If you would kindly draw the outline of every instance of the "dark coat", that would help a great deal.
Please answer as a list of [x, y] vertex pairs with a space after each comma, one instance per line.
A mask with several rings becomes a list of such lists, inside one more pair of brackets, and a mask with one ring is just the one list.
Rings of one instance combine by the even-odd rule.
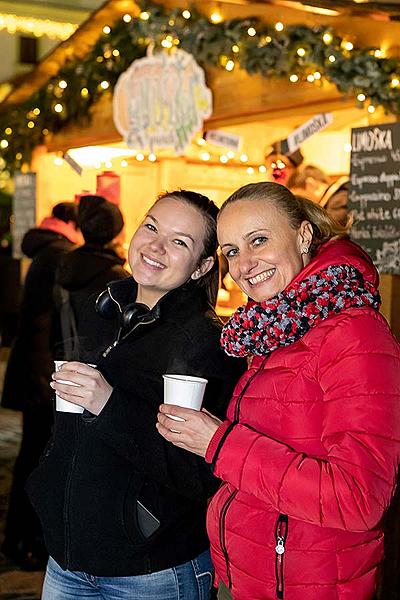
[[[208, 379], [204, 405], [215, 414], [223, 416], [234, 385], [245, 366], [242, 360], [228, 358], [219, 346], [220, 323], [212, 312], [207, 310], [196, 285], [188, 284], [165, 295], [156, 306], [128, 331], [121, 331], [118, 321], [105, 321], [92, 310], [81, 320], [82, 361], [96, 364], [114, 390], [100, 416], [57, 413], [55, 433], [41, 463], [28, 482], [30, 498], [40, 517], [49, 554], [65, 569], [84, 571], [97, 576], [130, 576], [158, 571], [192, 560], [209, 546], [205, 525], [207, 500], [220, 485], [203, 459], [166, 441], [156, 429], [158, 407], [163, 401], [163, 373], [197, 374]], [[136, 284], [130, 278], [107, 286], [122, 308], [136, 299]], [[149, 533], [138, 501], [154, 516], [149, 519], [157, 530]]]
[[27, 407], [51, 406], [52, 398], [52, 391], [48, 385], [54, 368], [52, 347], [54, 338], [59, 337], [54, 309], [53, 290], [56, 268], [61, 257], [73, 248], [74, 244], [61, 234], [47, 229], [33, 228], [25, 234], [22, 244], [22, 250], [25, 255], [32, 259], [25, 280], [21, 307], [19, 333], [11, 351], [5, 376], [2, 400], [3, 407], [23, 410]]
[[126, 259], [120, 257], [112, 248], [106, 248], [89, 244], [84, 244], [61, 259], [56, 274], [56, 282], [69, 292], [71, 305], [73, 309], [78, 327], [79, 325], [80, 317], [86, 310], [85, 304], [92, 294], [98, 294], [106, 288], [107, 284], [113, 281], [129, 277], [128, 271], [123, 268]]

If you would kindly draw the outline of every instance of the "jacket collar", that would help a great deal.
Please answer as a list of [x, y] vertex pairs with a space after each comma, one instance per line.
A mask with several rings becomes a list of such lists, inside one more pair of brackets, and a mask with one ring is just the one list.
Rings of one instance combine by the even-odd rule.
[[[149, 316], [157, 318], [161, 316], [164, 318], [175, 317], [183, 312], [188, 313], [195, 311], [201, 311], [206, 312], [208, 308], [203, 290], [196, 285], [196, 283], [190, 280], [179, 287], [166, 293], [149, 312]], [[121, 312], [129, 304], [135, 302], [137, 293], [137, 284], [133, 277], [130, 277], [125, 279], [112, 282], [107, 286], [111, 296], [119, 305]]]

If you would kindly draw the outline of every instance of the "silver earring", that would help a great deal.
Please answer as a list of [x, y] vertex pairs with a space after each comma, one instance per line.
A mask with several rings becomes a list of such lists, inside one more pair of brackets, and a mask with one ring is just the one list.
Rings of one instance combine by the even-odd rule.
[[304, 247], [302, 250], [303, 255], [304, 254], [308, 254], [309, 250], [309, 249], [308, 247]]

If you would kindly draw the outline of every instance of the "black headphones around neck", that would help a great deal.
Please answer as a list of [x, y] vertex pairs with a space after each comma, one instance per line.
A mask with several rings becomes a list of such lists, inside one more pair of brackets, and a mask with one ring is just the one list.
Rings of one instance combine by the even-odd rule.
[[97, 298], [95, 307], [97, 312], [102, 318], [110, 320], [111, 319], [119, 319], [123, 328], [129, 329], [150, 312], [149, 306], [139, 302], [134, 302], [126, 305], [121, 314], [115, 302], [111, 297], [108, 289], [107, 289], [101, 292]]

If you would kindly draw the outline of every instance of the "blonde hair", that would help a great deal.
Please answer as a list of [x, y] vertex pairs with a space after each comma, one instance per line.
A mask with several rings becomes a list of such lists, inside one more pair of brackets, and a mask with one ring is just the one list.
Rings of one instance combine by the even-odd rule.
[[264, 200], [270, 202], [282, 213], [287, 216], [290, 226], [294, 229], [298, 229], [303, 221], [308, 221], [312, 225], [313, 233], [312, 242], [310, 248], [310, 254], [313, 255], [318, 247], [322, 244], [332, 239], [336, 239], [348, 237], [349, 224], [345, 226], [341, 225], [331, 218], [325, 210], [310, 200], [301, 196], [296, 196], [287, 188], [279, 184], [272, 182], [261, 182], [243, 186], [233, 193], [223, 204], [220, 210], [218, 217], [220, 217], [226, 207], [236, 201], [241, 200]]

